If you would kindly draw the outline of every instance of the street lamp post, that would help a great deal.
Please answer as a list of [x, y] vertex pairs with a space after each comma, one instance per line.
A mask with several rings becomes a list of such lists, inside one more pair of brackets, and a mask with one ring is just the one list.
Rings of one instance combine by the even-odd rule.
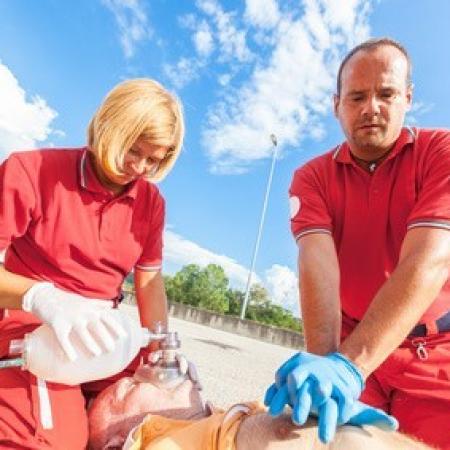
[[264, 201], [261, 215], [257, 237], [255, 244], [252, 260], [251, 267], [249, 272], [243, 304], [241, 310], [240, 318], [244, 320], [249, 299], [252, 277], [254, 271], [257, 255], [259, 248], [265, 217], [266, 210], [271, 187], [277, 154], [277, 139], [275, 135], [271, 133], [270, 137], [273, 147], [273, 153], [271, 166], [267, 183]]

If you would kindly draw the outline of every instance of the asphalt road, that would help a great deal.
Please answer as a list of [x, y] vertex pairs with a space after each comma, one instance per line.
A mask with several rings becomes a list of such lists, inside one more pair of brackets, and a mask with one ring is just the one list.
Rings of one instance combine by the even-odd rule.
[[[293, 349], [267, 343], [178, 319], [170, 318], [169, 327], [171, 331], [177, 331], [181, 340], [181, 351], [188, 359], [196, 364], [200, 380], [203, 386], [203, 398], [212, 402], [215, 406], [224, 408], [234, 403], [251, 400], [262, 400], [266, 389], [273, 380], [274, 372], [281, 363], [294, 353]], [[133, 315], [137, 314], [136, 308], [128, 305], [121, 306]]]

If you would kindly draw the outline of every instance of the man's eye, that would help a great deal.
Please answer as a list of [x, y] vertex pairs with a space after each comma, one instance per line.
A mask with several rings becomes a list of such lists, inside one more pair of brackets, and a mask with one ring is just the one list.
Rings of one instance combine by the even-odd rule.
[[394, 93], [390, 91], [385, 91], [381, 93], [381, 98], [385, 99], [389, 99], [393, 97], [394, 95]]
[[363, 96], [353, 96], [352, 98], [351, 96], [351, 101], [355, 102], [359, 102], [363, 100]]

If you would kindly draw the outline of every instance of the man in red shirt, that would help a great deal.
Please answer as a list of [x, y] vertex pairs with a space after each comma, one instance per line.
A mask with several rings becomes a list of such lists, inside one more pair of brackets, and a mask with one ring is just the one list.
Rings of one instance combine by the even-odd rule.
[[[48, 149], [12, 154], [0, 167], [0, 250], [6, 249], [4, 267], [0, 265], [0, 358], [10, 356], [10, 343], [44, 323], [52, 327], [56, 338], [69, 359], [74, 360], [78, 357], [71, 341], [76, 334], [93, 357], [114, 347], [121, 330], [108, 312], [118, 298], [124, 277], [134, 268], [137, 300], [141, 324], [152, 329], [156, 322], [167, 323], [167, 306], [161, 270], [164, 217], [164, 200], [153, 182], [159, 181], [169, 172], [180, 152], [184, 132], [181, 108], [177, 100], [154, 80], [136, 79], [121, 83], [110, 92], [94, 116], [89, 127], [87, 147], [78, 149]], [[88, 431], [84, 394], [95, 393], [119, 377], [135, 371], [133, 365], [130, 370], [113, 378], [80, 386], [67, 386], [46, 382], [19, 368], [0, 369], [0, 448], [80, 450], [86, 448]]]
[[440, 448], [450, 449], [448, 426], [450, 416], [450, 135], [448, 131], [404, 128], [404, 119], [412, 100], [411, 63], [406, 50], [396, 41], [385, 38], [370, 40], [354, 48], [341, 62], [334, 101], [335, 112], [347, 140], [331, 151], [311, 161], [296, 171], [290, 188], [291, 226], [299, 248], [299, 273], [303, 322], [308, 352], [300, 352], [280, 368], [276, 376], [276, 383], [269, 388], [265, 401], [276, 416], [287, 402], [293, 407], [292, 420], [302, 425], [310, 412], [318, 414], [322, 440], [329, 441], [333, 437], [336, 426], [353, 420], [355, 413], [352, 409], [356, 399], [385, 410], [398, 419], [401, 430]]

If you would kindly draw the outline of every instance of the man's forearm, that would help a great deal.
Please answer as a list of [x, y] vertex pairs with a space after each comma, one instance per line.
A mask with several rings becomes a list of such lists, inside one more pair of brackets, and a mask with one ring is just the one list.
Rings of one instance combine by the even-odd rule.
[[339, 271], [337, 258], [331, 237], [325, 234], [305, 236], [301, 241], [299, 259], [299, 274], [301, 305], [304, 332], [307, 350], [312, 353], [323, 355], [337, 350], [340, 341], [341, 319], [341, 308], [339, 294]]
[[[301, 302], [304, 336], [305, 334], [306, 347], [308, 351], [315, 354], [323, 355], [337, 350], [339, 344], [341, 325], [341, 319], [340, 302], [336, 292], [336, 288], [332, 283], [324, 282], [323, 277], [320, 281], [312, 280], [313, 277], [305, 275], [301, 281]], [[321, 283], [320, 292], [315, 288], [319, 283]]]
[[393, 350], [398, 347], [418, 321], [436, 297], [448, 277], [448, 267], [445, 260], [439, 261], [432, 265], [423, 263], [414, 257], [403, 260], [377, 294], [362, 320], [351, 334], [342, 344], [339, 350], [359, 367], [364, 375], [367, 376], [380, 365]]

